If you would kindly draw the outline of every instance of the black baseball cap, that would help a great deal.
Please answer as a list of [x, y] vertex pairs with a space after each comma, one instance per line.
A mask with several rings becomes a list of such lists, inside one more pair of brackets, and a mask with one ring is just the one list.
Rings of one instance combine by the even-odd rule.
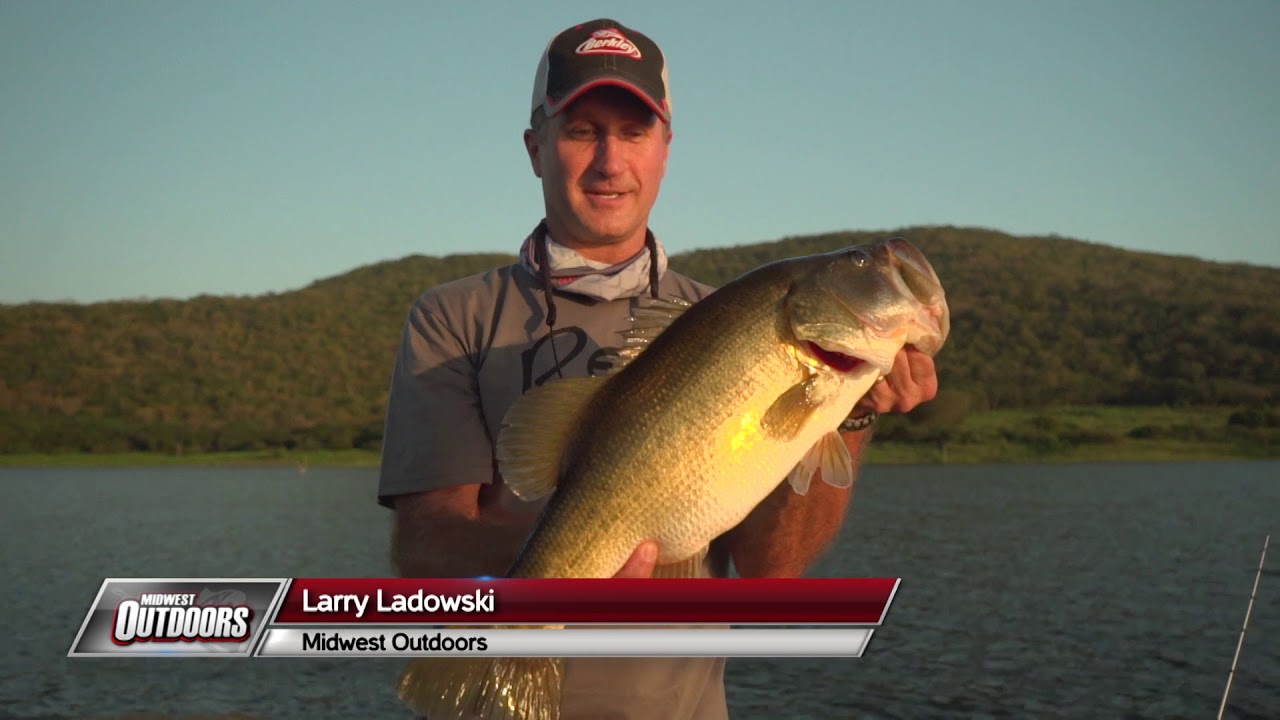
[[547, 117], [552, 117], [587, 90], [604, 85], [620, 86], [632, 92], [649, 105], [662, 121], [669, 124], [671, 120], [671, 102], [665, 57], [657, 44], [648, 37], [611, 19], [604, 18], [576, 25], [555, 35], [545, 49], [538, 66], [534, 84], [531, 109], [543, 108]]

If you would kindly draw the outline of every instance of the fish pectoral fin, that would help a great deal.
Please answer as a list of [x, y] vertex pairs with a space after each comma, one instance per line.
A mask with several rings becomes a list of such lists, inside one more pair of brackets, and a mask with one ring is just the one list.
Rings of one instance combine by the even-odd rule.
[[657, 578], [697, 578], [703, 576], [703, 563], [709, 551], [709, 546], [687, 558], [671, 563], [655, 566], [652, 577]]
[[814, 388], [819, 379], [814, 374], [782, 393], [763, 414], [760, 424], [763, 431], [771, 438], [785, 442], [790, 440], [797, 435], [818, 406], [813, 397]]
[[545, 497], [555, 490], [563, 452], [583, 410], [603, 382], [600, 378], [587, 377], [557, 380], [530, 390], [513, 404], [503, 419], [496, 446], [499, 473], [512, 492], [522, 500], [531, 501]]
[[788, 476], [787, 480], [797, 494], [806, 495], [814, 473], [821, 470], [823, 482], [838, 488], [851, 488], [855, 478], [852, 458], [845, 443], [838, 432], [833, 431], [824, 435], [805, 455]]

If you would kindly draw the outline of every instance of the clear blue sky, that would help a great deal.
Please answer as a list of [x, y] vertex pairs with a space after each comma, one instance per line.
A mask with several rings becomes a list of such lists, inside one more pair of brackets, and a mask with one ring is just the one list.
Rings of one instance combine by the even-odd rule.
[[982, 226], [1019, 234], [1057, 234], [1129, 248], [1280, 267], [1280, 2], [1136, 0], [1087, 2], [1005, 1], [851, 2], [546, 2], [92, 1], [6, 0], [0, 3], [0, 303], [281, 292], [370, 263], [411, 255], [513, 250], [541, 215], [541, 196], [521, 147], [536, 60], [552, 33], [571, 23], [608, 15], [648, 33], [664, 47], [671, 67], [675, 136], [669, 170], [651, 224], [672, 252], [840, 229], [888, 230], [914, 224]]

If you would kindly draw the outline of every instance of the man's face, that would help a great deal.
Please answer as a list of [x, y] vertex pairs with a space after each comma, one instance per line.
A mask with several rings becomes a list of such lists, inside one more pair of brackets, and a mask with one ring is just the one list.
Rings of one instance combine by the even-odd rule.
[[535, 174], [542, 180], [548, 223], [553, 238], [593, 259], [614, 263], [632, 255], [642, 246], [649, 215], [665, 172], [670, 138], [664, 125], [640, 99], [624, 89], [606, 86], [589, 91], [545, 124], [541, 139], [526, 131], [525, 140]]

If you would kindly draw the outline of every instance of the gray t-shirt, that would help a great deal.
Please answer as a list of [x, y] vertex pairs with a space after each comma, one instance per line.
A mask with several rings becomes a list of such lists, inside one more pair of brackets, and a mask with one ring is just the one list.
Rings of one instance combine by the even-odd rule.
[[[540, 281], [521, 265], [515, 264], [434, 287], [419, 297], [410, 310], [394, 368], [385, 429], [378, 502], [390, 508], [396, 495], [476, 483], [499, 483], [493, 444], [508, 407], [528, 389], [558, 377], [579, 377], [603, 371], [605, 350], [618, 347], [636, 298], [601, 301], [557, 291], [553, 350], [546, 319], [546, 303]], [[722, 720], [728, 717], [723, 682], [724, 658], [566, 658], [562, 705], [563, 720], [654, 718], [700, 720]], [[714, 290], [668, 269], [659, 283], [660, 294], [697, 301]], [[706, 576], [727, 576], [729, 559], [723, 549], [714, 544], [703, 571]], [[505, 491], [503, 505], [519, 508], [531, 530], [545, 501], [524, 503]]]

